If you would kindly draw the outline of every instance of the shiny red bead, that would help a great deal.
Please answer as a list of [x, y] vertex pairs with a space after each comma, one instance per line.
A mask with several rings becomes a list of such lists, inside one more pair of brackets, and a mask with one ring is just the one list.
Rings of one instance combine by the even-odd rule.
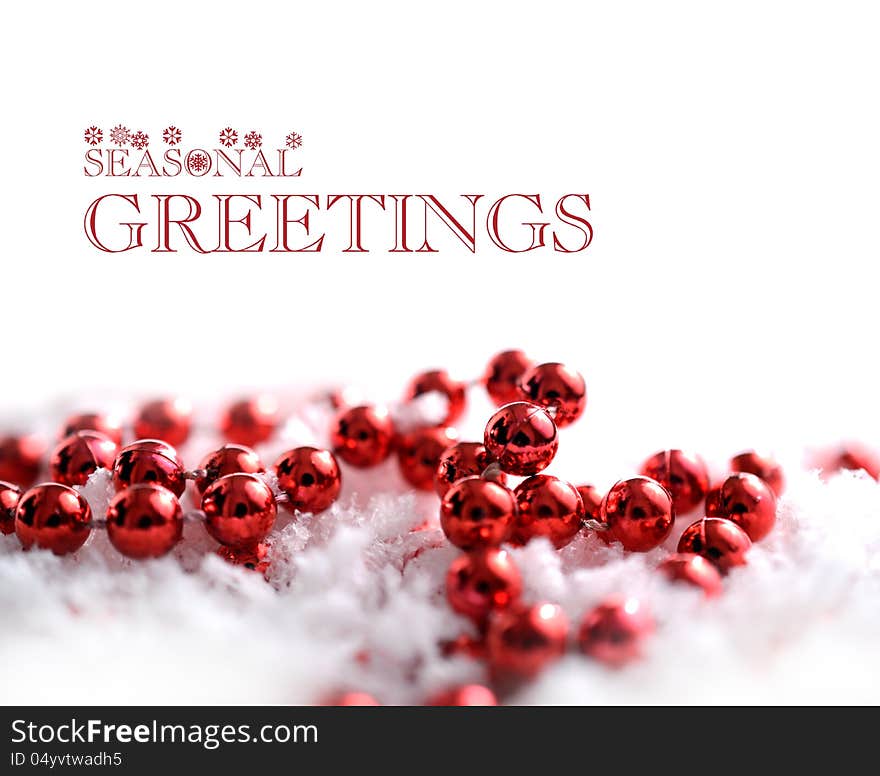
[[509, 350], [498, 353], [490, 360], [482, 377], [482, 381], [491, 400], [498, 406], [521, 400], [520, 383], [524, 374], [533, 366], [533, 362], [520, 350]]
[[87, 540], [90, 534], [91, 510], [87, 501], [74, 488], [56, 483], [44, 483], [35, 486], [22, 495], [17, 506], [15, 520], [15, 532], [23, 547], [27, 549], [33, 546], [50, 550], [58, 556], [77, 551]]
[[366, 693], [360, 692], [347, 692], [330, 698], [321, 705], [328, 706], [380, 706], [379, 702], [372, 696]]
[[15, 511], [21, 497], [22, 493], [21, 489], [15, 484], [3, 481], [0, 481], [0, 534], [8, 535], [13, 533], [15, 529]]
[[227, 444], [206, 455], [199, 464], [200, 475], [195, 479], [195, 485], [200, 496], [208, 486], [219, 477], [234, 473], [246, 473], [257, 474], [264, 473], [265, 469], [259, 456], [254, 450], [247, 446], [235, 444]]
[[345, 410], [337, 416], [331, 434], [333, 451], [340, 459], [353, 466], [360, 468], [372, 467], [381, 463], [390, 455], [394, 438], [394, 425], [386, 408], [371, 406], [359, 406]]
[[695, 509], [703, 500], [709, 488], [709, 474], [706, 465], [699, 456], [676, 449], [661, 451], [650, 457], [642, 466], [640, 473], [646, 477], [656, 480], [668, 491], [672, 498], [675, 514], [685, 514]]
[[557, 428], [549, 414], [541, 408], [525, 402], [515, 402], [499, 409], [490, 419], [485, 429], [484, 440], [485, 447], [498, 462], [504, 472], [516, 475], [525, 476], [538, 473], [549, 465], [557, 452], [558, 444]]
[[469, 706], [498, 706], [497, 699], [494, 693], [487, 687], [480, 685], [466, 685], [442, 692], [434, 696], [426, 702], [425, 706], [456, 706], [460, 707]]
[[156, 484], [166, 488], [179, 498], [185, 490], [186, 482], [184, 466], [176, 451], [171, 445], [156, 439], [141, 439], [123, 448], [119, 453], [113, 466], [113, 485], [119, 490], [137, 484]]
[[520, 384], [521, 398], [529, 402], [556, 411], [553, 416], [556, 426], [560, 428], [574, 423], [583, 413], [586, 406], [586, 386], [582, 375], [563, 364], [557, 363], [545, 363], [533, 367], [524, 374]]
[[70, 416], [63, 425], [59, 436], [60, 440], [78, 431], [97, 431], [112, 439], [118, 447], [122, 444], [123, 432], [121, 421], [117, 418], [99, 413], [89, 412]]
[[736, 566], [744, 565], [748, 562], [746, 556], [751, 546], [751, 541], [745, 531], [733, 522], [723, 518], [705, 518], [690, 525], [681, 535], [678, 545], [678, 553], [692, 553], [700, 555], [707, 559], [723, 574]]
[[760, 541], [772, 530], [776, 520], [776, 498], [770, 486], [756, 475], [745, 473], [738, 473], [730, 476], [720, 485], [717, 494], [707, 506], [706, 516], [727, 518], [741, 527], [753, 542]]
[[457, 441], [457, 431], [448, 427], [433, 427], [415, 430], [402, 436], [396, 447], [399, 468], [406, 481], [416, 489], [430, 491], [434, 486], [434, 478], [442, 455]]
[[608, 665], [618, 667], [640, 657], [643, 639], [654, 630], [653, 619], [644, 605], [634, 598], [614, 598], [597, 606], [586, 614], [581, 625], [578, 638], [581, 651], [585, 654]]
[[107, 511], [107, 531], [110, 542], [119, 552], [127, 557], [137, 559], [156, 558], [167, 554], [182, 537], [183, 525], [182, 509], [179, 500], [172, 492], [161, 486], [152, 484], [138, 484], [121, 491], [110, 501]]
[[833, 454], [824, 468], [831, 472], [864, 470], [874, 480], [880, 479], [880, 454], [858, 443], [850, 443]]
[[44, 442], [38, 437], [34, 435], [24, 435], [22, 436], [8, 436], [0, 438], [0, 480], [12, 483], [26, 488], [32, 484], [39, 475], [43, 456], [46, 449]]
[[547, 475], [535, 475], [524, 480], [514, 491], [518, 509], [511, 537], [511, 543], [522, 545], [537, 537], [547, 537], [556, 548], [560, 548], [570, 543], [580, 530], [585, 516], [584, 505], [576, 488], [563, 480]]
[[611, 538], [621, 543], [626, 550], [644, 552], [660, 545], [670, 534], [675, 519], [671, 496], [658, 482], [645, 477], [636, 477], [617, 482], [605, 497], [602, 508], [602, 521], [608, 525]]
[[441, 502], [440, 517], [441, 527], [450, 542], [461, 549], [468, 550], [499, 545], [508, 539], [513, 526], [516, 512], [516, 500], [514, 494], [504, 486], [478, 477], [470, 477], [459, 481], [451, 487]]
[[672, 554], [658, 565], [658, 569], [669, 581], [685, 583], [701, 589], [708, 598], [718, 595], [722, 589], [722, 579], [720, 573], [713, 564], [700, 555], [689, 553]]
[[584, 508], [585, 518], [594, 520], [601, 521], [601, 508], [604, 497], [602, 493], [595, 486], [588, 484], [576, 486], [576, 489], [581, 498]]
[[518, 600], [522, 592], [522, 581], [518, 570], [511, 556], [507, 551], [493, 547], [475, 551], [461, 556], [452, 562], [446, 576], [446, 595], [451, 606], [455, 611], [472, 619], [479, 625], [483, 624], [491, 613], [505, 609]]
[[337, 499], [341, 486], [341, 473], [337, 461], [329, 451], [305, 446], [284, 452], [277, 460], [274, 465], [279, 487], [287, 496], [286, 506], [292, 511], [318, 513], [328, 508]]
[[[483, 443], [469, 442], [459, 442], [446, 449], [440, 457], [434, 479], [434, 484], [437, 494], [442, 498], [454, 483], [466, 477], [481, 475], [494, 460]], [[503, 485], [506, 481], [506, 476], [501, 472], [499, 477], [495, 481]]]
[[69, 486], [84, 485], [90, 476], [99, 468], [112, 469], [119, 449], [117, 444], [107, 436], [97, 431], [77, 431], [63, 439], [52, 452], [49, 461], [50, 476], [55, 481]]
[[524, 677], [534, 677], [548, 665], [561, 657], [565, 653], [569, 627], [567, 617], [558, 606], [548, 603], [540, 603], [532, 606], [518, 606], [496, 614], [490, 619], [487, 637], [487, 649], [490, 665], [495, 673], [502, 675], [508, 674]]
[[274, 496], [268, 485], [260, 478], [251, 474], [236, 473], [220, 477], [205, 490], [200, 506], [205, 515], [205, 526], [209, 534], [223, 545], [240, 548], [252, 547], [265, 539], [275, 523], [277, 510]]
[[431, 393], [437, 393], [443, 396], [447, 403], [445, 416], [438, 425], [448, 426], [460, 418], [464, 412], [466, 405], [466, 394], [467, 386], [465, 382], [453, 379], [446, 370], [431, 370], [416, 375], [409, 384], [405, 393], [405, 400], [410, 401], [421, 396]]
[[220, 431], [228, 442], [249, 446], [255, 446], [268, 440], [276, 431], [279, 421], [279, 408], [274, 398], [266, 396], [238, 400], [225, 409], [220, 420]]
[[232, 565], [241, 566], [249, 570], [264, 574], [268, 571], [270, 566], [269, 549], [266, 543], [262, 542], [256, 545], [242, 548], [230, 547], [221, 544], [217, 551], [217, 555]]
[[731, 471], [753, 474], [765, 481], [777, 497], [783, 493], [785, 486], [785, 478], [783, 468], [771, 457], [752, 450], [740, 453], [732, 458], [730, 462]]
[[189, 402], [182, 399], [160, 399], [149, 402], [142, 406], [134, 420], [134, 434], [139, 439], [158, 439], [174, 447], [180, 446], [189, 438], [192, 422], [192, 408]]

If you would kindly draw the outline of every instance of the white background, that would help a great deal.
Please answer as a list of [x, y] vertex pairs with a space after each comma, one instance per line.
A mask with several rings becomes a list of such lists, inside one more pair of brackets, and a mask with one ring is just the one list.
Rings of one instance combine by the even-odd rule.
[[[4, 69], [3, 302], [6, 376], [0, 388], [0, 406], [13, 426], [61, 396], [88, 406], [92, 397], [178, 391], [213, 396], [248, 388], [344, 378], [392, 396], [414, 371], [437, 364], [474, 375], [494, 350], [519, 345], [541, 360], [566, 360], [588, 376], [594, 431], [652, 427], [659, 443], [686, 444], [721, 435], [734, 445], [812, 442], [833, 436], [877, 436], [876, 302], [878, 137], [876, 24], [868, 3], [440, 3], [151, 3], [94, 2], [83, 4], [16, 4], [0, 55]], [[149, 128], [154, 141], [169, 122], [208, 139], [223, 125], [298, 129], [304, 136], [302, 180], [283, 184], [259, 183], [257, 190], [315, 192], [538, 193], [589, 192], [595, 241], [586, 253], [564, 256], [545, 251], [516, 257], [482, 249], [475, 257], [450, 240], [440, 255], [289, 255], [99, 254], [84, 238], [81, 217], [97, 194], [126, 190], [126, 182], [82, 177], [83, 131], [91, 123]], [[130, 191], [189, 190], [208, 199], [217, 181], [138, 182]]]

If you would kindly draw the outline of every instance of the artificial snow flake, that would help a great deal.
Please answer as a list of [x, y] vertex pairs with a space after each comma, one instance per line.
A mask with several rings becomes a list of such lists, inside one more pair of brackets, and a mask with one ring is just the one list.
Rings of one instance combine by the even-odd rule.
[[125, 146], [129, 141], [131, 134], [128, 128], [121, 125], [117, 125], [111, 129], [109, 135], [111, 142], [118, 146]]
[[258, 149], [262, 144], [262, 135], [255, 131], [251, 131], [244, 135], [244, 145], [248, 148], [254, 150]]
[[222, 145], [228, 148], [238, 143], [238, 135], [237, 131], [230, 127], [227, 127], [220, 132], [219, 141]]
[[190, 171], [198, 173], [207, 169], [209, 162], [209, 158], [203, 153], [197, 152], [190, 155], [187, 161], [187, 165]]
[[163, 130], [163, 141], [168, 145], [172, 146], [176, 145], [181, 141], [182, 133], [176, 126], [172, 125]]
[[295, 149], [302, 147], [302, 136], [298, 133], [293, 131], [287, 135], [286, 140], [286, 144], [288, 148]]
[[136, 149], [145, 149], [149, 143], [149, 136], [140, 130], [131, 134], [129, 140], [130, 144]]
[[85, 142], [93, 146], [97, 145], [102, 141], [103, 133], [101, 129], [95, 126], [91, 126], [85, 130], [84, 135]]

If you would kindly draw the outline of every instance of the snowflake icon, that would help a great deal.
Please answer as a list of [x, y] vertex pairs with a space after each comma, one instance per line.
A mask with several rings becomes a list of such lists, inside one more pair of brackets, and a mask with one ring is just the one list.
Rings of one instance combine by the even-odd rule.
[[262, 144], [262, 135], [255, 131], [251, 131], [244, 135], [244, 145], [248, 148], [254, 150], [258, 149]]
[[146, 148], [149, 143], [149, 136], [144, 132], [139, 130], [139, 131], [132, 133], [129, 140], [133, 148], [140, 150]]
[[220, 132], [219, 141], [222, 145], [228, 148], [238, 143], [238, 135], [237, 131], [230, 127], [227, 127]]
[[291, 133], [286, 136], [286, 144], [288, 148], [295, 149], [302, 147], [302, 138], [301, 134], [292, 131]]
[[187, 166], [190, 171], [194, 173], [200, 173], [208, 169], [210, 160], [203, 152], [194, 152], [187, 159]]
[[172, 146], [176, 145], [181, 141], [182, 133], [176, 126], [172, 125], [163, 130], [163, 141], [168, 145]]
[[130, 130], [122, 125], [117, 125], [111, 129], [109, 135], [111, 142], [118, 146], [123, 146], [127, 144], [131, 136]]
[[95, 126], [91, 126], [84, 131], [84, 139], [87, 144], [94, 146], [100, 144], [103, 137], [103, 133], [101, 129]]

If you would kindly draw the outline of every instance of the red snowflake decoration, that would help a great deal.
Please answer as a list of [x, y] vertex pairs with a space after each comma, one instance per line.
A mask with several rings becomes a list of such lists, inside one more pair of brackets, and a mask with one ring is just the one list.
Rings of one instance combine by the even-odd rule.
[[228, 148], [238, 143], [238, 135], [237, 131], [230, 127], [227, 127], [220, 132], [219, 141], [222, 145]]
[[293, 131], [286, 136], [286, 144], [288, 148], [295, 149], [302, 147], [302, 136], [298, 133]]
[[149, 143], [149, 136], [140, 130], [131, 134], [129, 140], [130, 144], [136, 149], [140, 150], [146, 148]]
[[84, 131], [84, 138], [86, 143], [93, 146], [97, 145], [102, 142], [103, 134], [101, 129], [95, 126], [91, 126]]
[[187, 160], [187, 167], [191, 172], [200, 173], [208, 168], [209, 160], [205, 153], [197, 152], [190, 155]]
[[109, 136], [112, 143], [119, 146], [123, 146], [127, 144], [131, 136], [130, 130], [122, 125], [117, 125], [110, 130]]
[[163, 141], [168, 145], [172, 146], [176, 145], [181, 141], [182, 133], [176, 126], [172, 125], [163, 130]]
[[262, 135], [255, 131], [251, 131], [244, 135], [244, 145], [248, 148], [254, 150], [258, 149], [262, 144]]

